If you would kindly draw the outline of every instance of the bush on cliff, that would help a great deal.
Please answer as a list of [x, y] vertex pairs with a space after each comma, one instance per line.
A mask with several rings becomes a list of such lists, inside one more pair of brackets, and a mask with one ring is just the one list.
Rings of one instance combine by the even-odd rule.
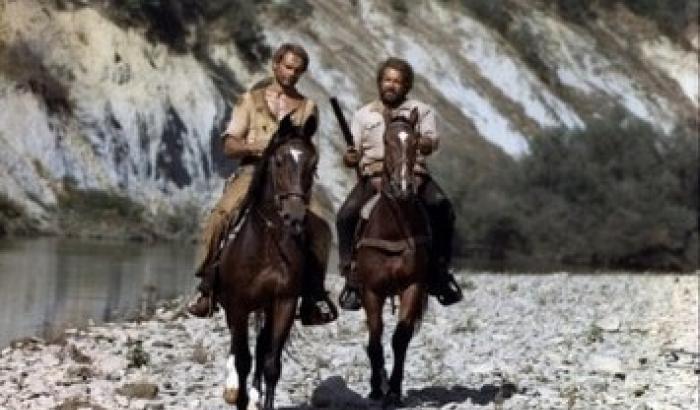
[[585, 130], [553, 130], [532, 140], [530, 154], [502, 168], [501, 172], [474, 184], [455, 201], [460, 219], [461, 237], [465, 239], [461, 251], [474, 254], [473, 248], [482, 249], [480, 257], [498, 261], [506, 266], [512, 264], [533, 268], [569, 266], [634, 269], [686, 270], [697, 268], [698, 179], [697, 140], [687, 132], [679, 129], [669, 136], [660, 135], [647, 123], [617, 113], [611, 118], [592, 121]]

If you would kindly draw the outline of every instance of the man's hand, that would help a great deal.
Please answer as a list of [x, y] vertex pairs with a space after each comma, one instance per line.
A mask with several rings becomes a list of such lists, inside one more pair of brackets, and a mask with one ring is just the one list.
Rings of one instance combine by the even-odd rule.
[[223, 151], [226, 156], [233, 159], [239, 159], [248, 156], [259, 156], [263, 151], [265, 149], [266, 143], [257, 141], [251, 143], [247, 143], [244, 139], [231, 134], [222, 134], [223, 142]]
[[434, 142], [431, 138], [421, 136], [418, 140], [418, 148], [419, 150], [422, 155], [428, 155], [432, 153], [434, 149]]
[[360, 160], [360, 156], [358, 151], [353, 147], [349, 147], [343, 156], [343, 161], [345, 166], [350, 168], [355, 167], [356, 167]]

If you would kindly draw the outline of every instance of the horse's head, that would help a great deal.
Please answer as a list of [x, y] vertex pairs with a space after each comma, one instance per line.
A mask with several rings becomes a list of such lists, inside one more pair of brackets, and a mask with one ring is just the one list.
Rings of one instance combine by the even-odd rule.
[[267, 201], [272, 200], [275, 210], [285, 229], [289, 229], [293, 234], [298, 235], [303, 231], [303, 225], [310, 197], [313, 180], [318, 160], [318, 155], [311, 138], [317, 127], [317, 119], [312, 116], [301, 126], [294, 126], [289, 115], [283, 119], [264, 156], [266, 162], [267, 174], [266, 182], [268, 195]]
[[401, 116], [386, 116], [385, 120], [386, 126], [384, 137], [384, 170], [382, 178], [382, 190], [388, 195], [400, 200], [407, 200], [415, 194], [414, 173], [418, 140], [418, 134], [416, 130], [416, 126], [418, 119], [418, 111], [415, 107], [408, 118]]

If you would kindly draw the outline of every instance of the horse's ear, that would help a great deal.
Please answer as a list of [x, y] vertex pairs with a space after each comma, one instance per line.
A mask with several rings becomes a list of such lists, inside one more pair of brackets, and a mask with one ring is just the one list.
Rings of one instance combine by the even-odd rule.
[[305, 138], [310, 140], [313, 135], [317, 131], [318, 125], [318, 118], [314, 115], [310, 115], [302, 126], [302, 136]]
[[411, 124], [414, 128], [417, 123], [418, 123], [419, 115], [418, 107], [414, 107], [411, 111], [409, 118], [410, 125]]
[[291, 117], [291, 113], [285, 116], [280, 122], [277, 131], [277, 136], [280, 138], [288, 138], [289, 135], [293, 133], [294, 126]]

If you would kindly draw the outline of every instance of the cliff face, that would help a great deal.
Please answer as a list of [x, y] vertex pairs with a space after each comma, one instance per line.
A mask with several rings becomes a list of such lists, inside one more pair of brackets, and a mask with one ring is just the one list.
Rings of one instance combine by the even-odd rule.
[[[311, 65], [299, 87], [321, 104], [322, 121], [318, 138], [322, 154], [317, 185], [337, 208], [355, 178], [340, 167], [341, 141], [326, 98], [334, 94], [341, 99], [347, 115], [375, 96], [374, 72], [378, 61], [390, 55], [401, 55], [412, 63], [417, 74], [414, 96], [436, 106], [443, 140], [442, 149], [433, 160], [433, 167], [449, 193], [463, 191], [464, 185], [527, 153], [530, 139], [550, 127], [585, 128], [587, 123], [618, 107], [651, 124], [662, 133], [693, 126], [698, 107], [698, 26], [692, 24], [680, 38], [667, 38], [654, 23], [621, 6], [598, 10], [595, 23], [581, 24], [564, 19], [546, 2], [509, 1], [508, 12], [499, 21], [459, 2], [432, 1], [428, 2], [316, 1], [303, 2], [303, 12], [291, 16], [275, 2], [258, 7], [255, 24], [262, 28], [260, 42], [273, 48], [282, 41], [300, 42], [311, 54]], [[3, 230], [61, 230], [57, 217], [67, 205], [94, 193], [135, 206], [148, 218], [197, 219], [191, 210], [204, 210], [219, 194], [224, 176], [234, 167], [222, 158], [217, 137], [226, 120], [234, 97], [266, 74], [267, 64], [251, 64], [251, 51], [221, 34], [225, 21], [192, 17], [184, 22], [183, 47], [176, 48], [149, 35], [145, 26], [115, 20], [111, 2], [65, 2], [0, 0], [0, 225]]]
[[225, 115], [226, 105], [207, 72], [192, 55], [171, 53], [165, 45], [149, 43], [138, 31], [119, 27], [92, 8], [61, 12], [35, 2], [11, 2], [6, 5], [3, 16], [5, 50], [3, 50], [0, 107], [1, 138], [3, 146], [0, 170], [3, 174], [2, 194], [30, 216], [50, 228], [59, 197], [69, 187], [79, 190], [104, 191], [128, 197], [145, 206], [152, 213], [172, 211], [172, 207], [184, 201], [199, 200], [203, 193], [213, 191], [220, 182], [212, 173], [212, 135]]

